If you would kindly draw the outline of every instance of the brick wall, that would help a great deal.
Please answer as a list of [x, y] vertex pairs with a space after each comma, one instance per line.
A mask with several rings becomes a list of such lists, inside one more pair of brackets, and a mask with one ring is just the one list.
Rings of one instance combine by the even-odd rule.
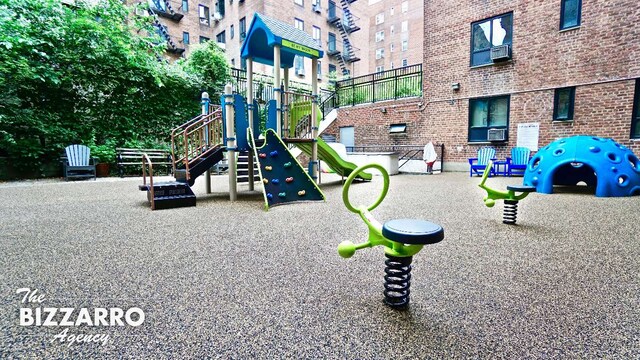
[[[560, 137], [582, 134], [610, 137], [640, 154], [640, 141], [630, 139], [630, 135], [635, 79], [640, 77], [640, 7], [635, 0], [583, 1], [581, 27], [559, 32], [560, 1], [489, 1], [465, 0], [451, 2], [447, 0], [432, 0], [424, 3], [424, 111], [400, 112], [402, 104], [385, 116], [379, 110], [382, 104], [340, 109], [337, 122], [332, 128], [354, 125], [356, 144], [385, 144], [391, 142], [421, 144], [431, 141], [445, 143], [446, 168], [463, 170], [468, 168], [467, 158], [475, 156], [478, 148], [488, 143], [470, 143], [468, 138], [469, 98], [510, 94], [509, 129], [509, 141], [496, 146], [499, 157], [504, 158], [517, 141], [517, 124], [535, 122], [540, 124], [539, 146], [544, 145]], [[470, 63], [471, 23], [513, 11], [513, 58], [508, 63], [471, 68]], [[571, 122], [553, 122], [554, 88], [576, 86], [574, 116]], [[409, 119], [406, 138], [391, 138], [388, 133], [388, 125], [399, 119]], [[452, 90], [451, 83], [460, 83], [460, 91]]]

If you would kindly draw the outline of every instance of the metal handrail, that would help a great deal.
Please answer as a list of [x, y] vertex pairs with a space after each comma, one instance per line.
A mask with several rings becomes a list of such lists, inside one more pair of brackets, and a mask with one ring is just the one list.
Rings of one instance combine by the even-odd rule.
[[153, 210], [155, 210], [154, 188], [153, 183], [153, 167], [152, 162], [148, 155], [145, 152], [142, 156], [142, 163], [143, 181], [143, 185], [146, 185], [146, 165], [148, 165], [149, 173], [149, 188], [151, 208]]
[[176, 144], [174, 140], [178, 131], [181, 131], [186, 127], [196, 122], [204, 116], [201, 114], [186, 122], [172, 129], [171, 134], [171, 144], [173, 163], [173, 172], [175, 175], [176, 167], [177, 163], [178, 163], [176, 155]]
[[197, 160], [203, 157], [206, 152], [210, 149], [221, 145], [223, 141], [222, 118], [222, 108], [219, 105], [214, 111], [209, 114], [202, 116], [200, 120], [185, 127], [181, 133], [184, 153], [183, 157], [174, 159], [174, 165], [180, 162], [184, 163], [187, 181], [191, 178], [189, 167], [190, 162]]

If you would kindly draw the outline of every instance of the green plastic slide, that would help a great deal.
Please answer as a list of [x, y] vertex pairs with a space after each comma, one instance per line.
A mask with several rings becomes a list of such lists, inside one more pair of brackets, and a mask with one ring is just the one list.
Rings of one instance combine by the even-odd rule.
[[[318, 147], [318, 158], [326, 163], [334, 171], [338, 174], [347, 177], [358, 167], [356, 165], [341, 158], [339, 154], [325, 142], [320, 138], [317, 139]], [[296, 146], [310, 157], [311, 155], [312, 147], [312, 143], [297, 143]], [[372, 174], [363, 172], [358, 175], [357, 177], [363, 180], [372, 180]]]

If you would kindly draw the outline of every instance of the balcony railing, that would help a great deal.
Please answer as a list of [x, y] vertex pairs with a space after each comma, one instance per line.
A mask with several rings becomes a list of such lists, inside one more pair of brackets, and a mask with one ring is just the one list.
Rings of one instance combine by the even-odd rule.
[[354, 105], [365, 103], [373, 103], [378, 101], [391, 100], [410, 97], [417, 97], [422, 95], [422, 64], [418, 64], [376, 73], [345, 80], [337, 81], [335, 87], [335, 107]]

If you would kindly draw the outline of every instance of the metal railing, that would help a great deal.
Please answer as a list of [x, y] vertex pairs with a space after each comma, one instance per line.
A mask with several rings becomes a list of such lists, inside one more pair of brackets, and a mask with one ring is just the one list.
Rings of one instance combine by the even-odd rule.
[[393, 100], [410, 97], [417, 97], [422, 95], [422, 64], [417, 64], [395, 69], [371, 74], [349, 79], [337, 81], [335, 85], [336, 106], [355, 105], [365, 103], [374, 103], [378, 101], [389, 100]]
[[155, 205], [153, 179], [153, 166], [151, 160], [147, 154], [143, 154], [142, 157], [143, 184], [146, 185], [146, 181], [147, 167], [149, 172], [149, 191], [151, 210], [155, 210]]
[[190, 179], [189, 167], [192, 162], [202, 158], [209, 149], [217, 147], [223, 143], [223, 125], [222, 110], [220, 106], [212, 105], [210, 113], [206, 115], [200, 115], [172, 130], [171, 136], [172, 152], [174, 161], [173, 165], [174, 175], [177, 167], [182, 163], [184, 166], [187, 180]]
[[[423, 160], [424, 145], [367, 145], [363, 146], [347, 146], [346, 151], [351, 153], [364, 152], [390, 152], [399, 154], [399, 168], [407, 164], [411, 160]], [[440, 171], [443, 171], [444, 155], [444, 144], [434, 144], [434, 148], [439, 149], [438, 160], [441, 164]]]

